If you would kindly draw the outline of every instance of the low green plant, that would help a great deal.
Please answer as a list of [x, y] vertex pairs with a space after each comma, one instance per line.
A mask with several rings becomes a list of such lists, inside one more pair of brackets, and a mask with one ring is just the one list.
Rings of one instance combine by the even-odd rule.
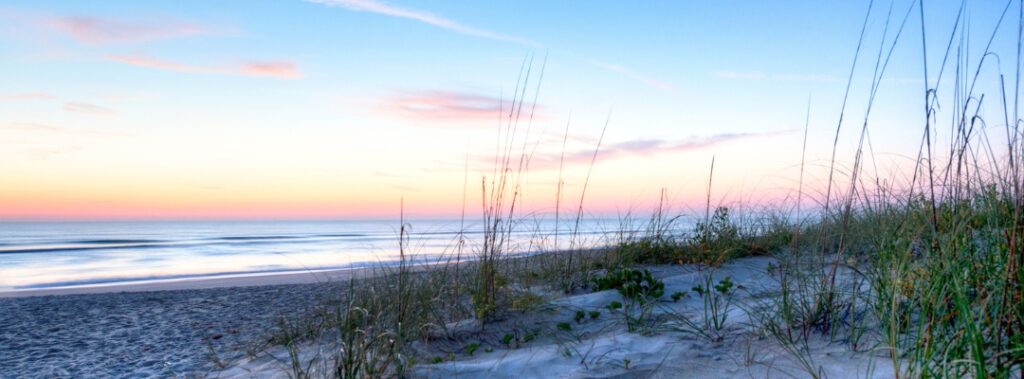
[[730, 218], [728, 207], [717, 207], [709, 218], [697, 222], [694, 228], [693, 234], [689, 241], [687, 259], [684, 263], [701, 263], [716, 266], [728, 259], [733, 257], [741, 250], [743, 246], [738, 227]]
[[570, 331], [572, 330], [572, 326], [570, 323], [566, 322], [559, 322], [556, 326], [558, 330], [565, 331]]
[[714, 283], [711, 273], [704, 275], [703, 283], [693, 287], [692, 291], [703, 299], [703, 319], [698, 323], [683, 315], [676, 314], [680, 330], [703, 336], [713, 341], [720, 341], [723, 337], [720, 331], [725, 328], [730, 309], [733, 303], [734, 284], [729, 276]]
[[606, 305], [606, 308], [610, 310], [615, 310], [620, 309], [624, 306], [621, 302], [617, 301], [613, 301]]
[[574, 320], [578, 323], [582, 323], [582, 322], [586, 316], [586, 312], [585, 312], [581, 310], [575, 312]]
[[593, 278], [595, 290], [599, 291], [612, 289], [616, 289], [620, 294], [628, 299], [645, 303], [655, 300], [664, 294], [664, 282], [656, 278], [646, 269], [642, 271], [634, 269], [624, 268], [618, 270], [610, 271], [604, 275]]
[[596, 319], [600, 317], [601, 313], [600, 311], [595, 310], [589, 312], [589, 315], [591, 319]]
[[677, 291], [677, 292], [672, 293], [671, 297], [674, 302], [677, 302], [686, 296], [686, 292]]
[[469, 344], [464, 347], [464, 351], [469, 355], [472, 356], [476, 350], [477, 351], [480, 347], [480, 343], [474, 342]]
[[529, 332], [524, 335], [523, 340], [524, 343], [528, 343], [534, 341], [537, 337], [538, 333], [537, 329]]

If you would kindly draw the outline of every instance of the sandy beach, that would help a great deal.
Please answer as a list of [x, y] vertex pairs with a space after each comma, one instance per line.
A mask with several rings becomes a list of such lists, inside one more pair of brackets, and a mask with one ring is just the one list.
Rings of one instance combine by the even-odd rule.
[[[546, 292], [547, 301], [532, 312], [515, 313], [482, 329], [474, 319], [447, 325], [449, 335], [413, 343], [412, 349], [422, 356], [447, 357], [441, 362], [422, 362], [412, 368], [411, 377], [434, 378], [744, 378], [808, 377], [798, 357], [760, 331], [753, 309], [778, 298], [778, 282], [769, 268], [778, 261], [768, 257], [741, 258], [713, 270], [694, 265], [655, 265], [646, 267], [665, 283], [665, 294], [690, 291], [690, 295], [677, 300], [666, 297], [656, 302], [646, 320], [644, 330], [629, 330], [626, 312], [607, 309], [610, 303], [624, 300], [615, 290], [566, 294]], [[821, 370], [822, 378], [886, 378], [892, 375], [892, 360], [874, 351], [852, 351], [844, 341], [831, 341], [821, 336], [813, 336], [807, 343], [812, 348], [805, 357]], [[707, 316], [702, 311], [702, 298], [693, 295], [692, 288], [701, 284], [707, 274], [717, 281], [727, 278], [736, 284], [736, 303], [726, 309], [728, 321], [719, 338], [711, 339], [688, 332], [680, 323], [680, 316], [700, 322]], [[257, 354], [246, 357], [210, 375], [219, 378], [275, 378], [288, 376], [291, 371], [288, 351], [281, 347], [274, 347]], [[322, 375], [330, 372], [331, 361], [314, 357], [316, 353], [333, 351], [339, 347], [321, 341], [304, 344], [301, 355], [310, 366], [309, 374]], [[535, 338], [509, 344], [502, 341], [503, 333], [532, 333]], [[592, 315], [582, 319], [574, 317], [579, 311]], [[476, 351], [465, 351], [468, 344], [478, 344]]]
[[[214, 351], [224, 360], [239, 359], [248, 347], [257, 346], [279, 317], [297, 317], [339, 288], [336, 284], [307, 283], [221, 288], [158, 290], [156, 286], [54, 290], [49, 296], [11, 297], [0, 299], [0, 378], [43, 377], [66, 378], [99, 377], [200, 377], [217, 368], [210, 352]], [[193, 287], [215, 283], [178, 283]], [[131, 289], [145, 292], [110, 292]], [[62, 292], [78, 292], [77, 294], [53, 295]]]
[[[177, 290], [160, 290], [158, 285], [60, 289], [49, 292], [21, 293], [0, 300], [0, 345], [6, 350], [0, 356], [1, 377], [190, 377], [269, 378], [288, 377], [288, 357], [285, 349], [264, 344], [280, 317], [297, 320], [328, 299], [336, 298], [353, 271], [338, 271], [304, 275], [283, 275], [173, 283]], [[474, 321], [451, 325], [452, 335], [414, 348], [423, 355], [456, 354], [442, 364], [419, 364], [412, 376], [433, 378], [450, 377], [675, 377], [683, 371], [698, 377], [783, 377], [801, 373], [800, 365], [782, 347], [751, 332], [754, 322], [744, 310], [775, 294], [777, 284], [767, 268], [774, 260], [767, 258], [745, 258], [729, 264], [714, 272], [715, 279], [730, 277], [741, 289], [738, 306], [729, 309], [730, 326], [719, 341], [710, 341], [678, 330], [672, 314], [701, 319], [700, 299], [691, 295], [677, 302], [663, 298], [650, 316], [655, 326], [652, 333], [628, 332], [622, 314], [607, 310], [606, 305], [622, 297], [612, 290], [564, 295], [548, 292], [548, 302], [537, 311], [510, 317], [481, 331]], [[884, 377], [892, 372], [886, 359], [876, 355], [850, 352], [844, 344], [813, 340], [813, 359], [827, 369], [829, 377]], [[648, 267], [666, 283], [666, 293], [690, 290], [705, 274], [692, 265], [665, 265]], [[537, 339], [511, 347], [499, 342], [503, 330], [528, 329], [536, 331]], [[480, 341], [486, 350], [471, 354], [459, 351], [469, 341]], [[601, 317], [571, 323], [576, 311], [599, 312]], [[560, 331], [552, 326], [569, 319], [573, 329]], [[313, 343], [304, 348], [308, 352], [331, 348]]]

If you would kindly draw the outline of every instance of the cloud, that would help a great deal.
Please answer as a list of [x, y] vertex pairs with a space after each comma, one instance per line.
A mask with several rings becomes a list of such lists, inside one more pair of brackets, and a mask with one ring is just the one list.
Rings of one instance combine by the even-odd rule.
[[0, 94], [0, 101], [14, 101], [37, 100], [51, 100], [56, 98], [52, 94], [39, 92], [31, 92], [29, 93], [20, 93], [4, 94]]
[[657, 79], [651, 77], [637, 72], [619, 65], [612, 64], [598, 61], [591, 61], [591, 64], [604, 69], [618, 73], [630, 78], [654, 87], [669, 90], [676, 90], [677, 88], [671, 83], [663, 80]]
[[64, 103], [63, 110], [70, 112], [81, 113], [94, 115], [109, 116], [114, 115], [118, 112], [108, 108], [88, 103], [68, 102]]
[[204, 34], [208, 34], [212, 31], [205, 26], [195, 23], [179, 21], [151, 21], [143, 22], [119, 20], [84, 16], [50, 16], [40, 20], [39, 25], [45, 29], [60, 33], [80, 43], [88, 45], [102, 45], [145, 42], [155, 40], [185, 37]]
[[200, 66], [155, 58], [144, 55], [110, 55], [106, 58], [112, 61], [137, 66], [165, 70], [192, 73], [249, 76], [271, 77], [282, 79], [294, 79], [303, 77], [297, 66], [294, 62], [280, 60], [276, 61], [251, 61], [243, 62], [230, 66]]
[[[651, 156], [660, 154], [684, 152], [702, 149], [730, 142], [747, 139], [771, 137], [786, 134], [792, 131], [785, 131], [758, 133], [725, 133], [706, 136], [695, 136], [679, 140], [649, 139], [625, 141], [602, 146], [598, 152], [598, 159], [603, 161], [628, 156]], [[565, 153], [564, 158], [565, 164], [590, 164], [594, 151], [590, 148]], [[544, 156], [539, 156], [530, 166], [537, 167], [557, 167], [561, 158], [561, 154], [549, 154]]]
[[34, 160], [46, 160], [55, 156], [69, 153], [77, 151], [81, 149], [81, 147], [77, 145], [68, 145], [66, 146], [53, 148], [45, 147], [36, 147], [19, 149], [21, 152]]
[[[412, 20], [455, 32], [465, 35], [506, 42], [534, 48], [545, 48], [543, 44], [523, 38], [503, 34], [480, 28], [469, 26], [447, 18], [425, 11], [395, 6], [378, 0], [305, 0], [309, 2], [334, 7], [339, 7], [354, 11], [371, 13]], [[591, 64], [658, 88], [669, 89], [676, 89], [671, 83], [653, 78], [621, 66], [590, 60]]]
[[[408, 92], [390, 99], [385, 103], [379, 106], [378, 110], [390, 115], [396, 115], [407, 118], [424, 121], [492, 120], [496, 120], [502, 110], [508, 110], [512, 104], [510, 100], [505, 100], [495, 97], [471, 93], [448, 91], [424, 91], [420, 92]], [[524, 115], [533, 107], [533, 103], [523, 103], [523, 109]], [[539, 112], [543, 107], [537, 106]]]
[[373, 0], [306, 0], [310, 2], [328, 6], [340, 7], [355, 11], [372, 13], [412, 20], [466, 35], [514, 43], [527, 46], [540, 47], [537, 43], [524, 39], [470, 26], [424, 11], [391, 5], [381, 1]]

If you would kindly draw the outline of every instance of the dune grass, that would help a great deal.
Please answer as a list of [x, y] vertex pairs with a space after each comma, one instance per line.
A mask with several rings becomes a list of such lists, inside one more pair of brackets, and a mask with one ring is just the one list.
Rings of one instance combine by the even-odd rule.
[[[426, 269], [409, 266], [404, 221], [398, 238], [402, 253], [398, 266], [381, 266], [382, 275], [351, 282], [348, 292], [305, 322], [283, 324], [272, 342], [290, 348], [292, 376], [350, 378], [405, 375], [413, 365], [442, 362], [454, 356], [430, 356], [427, 347], [451, 337], [451, 328], [471, 321], [483, 331], [489, 322], [537, 311], [552, 293], [571, 293], [596, 288], [617, 288], [641, 310], [651, 293], [622, 289], [635, 275], [644, 292], [657, 286], [657, 280], [632, 269], [645, 265], [688, 264], [714, 267], [735, 258], [767, 254], [777, 259], [771, 270], [779, 282], [780, 293], [748, 311], [759, 333], [774, 340], [795, 358], [811, 378], [820, 376], [808, 340], [820, 335], [858, 352], [881, 352], [892, 361], [893, 377], [1006, 377], [1022, 375], [1024, 360], [1024, 201], [1021, 172], [1024, 153], [1019, 127], [1020, 71], [997, 75], [1003, 93], [987, 96], [1002, 99], [1003, 123], [1007, 146], [993, 146], [980, 106], [986, 94], [973, 92], [982, 68], [993, 57], [988, 45], [970, 66], [963, 36], [969, 31], [961, 8], [937, 76], [930, 77], [926, 48], [922, 63], [924, 107], [921, 144], [912, 178], [869, 178], [865, 172], [871, 110], [890, 59], [916, 9], [921, 17], [922, 48], [927, 37], [922, 0], [905, 9], [890, 9], [883, 23], [852, 167], [838, 170], [836, 154], [855, 71], [860, 63], [870, 18], [882, 10], [869, 8], [859, 38], [833, 146], [826, 191], [814, 209], [804, 209], [803, 161], [796, 203], [757, 210], [711, 204], [714, 161], [708, 176], [708, 200], [702, 213], [673, 214], [664, 190], [652, 215], [643, 222], [624, 216], [619, 229], [597, 244], [582, 244], [579, 231], [585, 202], [583, 190], [567, 230], [560, 230], [564, 213], [561, 177], [555, 202], [555, 231], [537, 232], [527, 248], [512, 245], [512, 234], [527, 224], [521, 211], [522, 187], [532, 153], [530, 135], [533, 111], [523, 100], [532, 84], [536, 103], [540, 80], [531, 81], [532, 61], [526, 60], [510, 109], [503, 111], [492, 176], [481, 179], [483, 245], [469, 247], [462, 238], [447, 256]], [[681, 331], [716, 339], [726, 320], [722, 308], [731, 306], [728, 287], [709, 278], [700, 293], [709, 316]], [[939, 99], [952, 113], [948, 146], [935, 146]], [[536, 338], [536, 331], [502, 331], [491, 346], [521, 346]], [[1011, 31], [1003, 17], [992, 34], [1012, 32], [1020, 41], [1024, 24], [1024, 6], [1018, 5], [1017, 29]], [[954, 93], [946, 95], [942, 81], [953, 81]], [[619, 304], [610, 311], [627, 313], [631, 304]], [[567, 322], [551, 330], [571, 331], [574, 324]], [[586, 314], [579, 310], [574, 322], [583, 323]], [[591, 166], [600, 154], [597, 144]]]

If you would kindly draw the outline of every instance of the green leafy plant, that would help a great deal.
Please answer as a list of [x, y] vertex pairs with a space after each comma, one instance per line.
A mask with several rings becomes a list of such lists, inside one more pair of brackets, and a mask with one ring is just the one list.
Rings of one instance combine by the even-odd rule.
[[586, 312], [579, 310], [580, 311], [576, 311], [574, 318], [574, 319], [577, 323], [581, 323], [584, 319], [586, 316]]
[[478, 343], [474, 342], [469, 344], [465, 346], [464, 350], [468, 355], [472, 356], [476, 350], [477, 351], [480, 347], [481, 345]]
[[623, 269], [608, 272], [605, 276], [594, 277], [595, 290], [599, 291], [611, 289], [617, 289], [619, 293], [628, 299], [645, 303], [655, 300], [664, 294], [664, 283], [660, 280], [656, 278], [646, 269], [642, 271], [628, 268], [621, 268]]
[[713, 341], [720, 341], [722, 337], [721, 330], [725, 328], [729, 312], [733, 302], [734, 284], [729, 276], [715, 283], [711, 273], [704, 275], [703, 283], [692, 287], [692, 291], [702, 298], [703, 306], [703, 320], [699, 323], [695, 322], [689, 318], [682, 315], [677, 315], [682, 330], [703, 336]]
[[539, 331], [538, 330], [534, 330], [524, 335], [523, 340], [523, 342], [527, 343], [531, 342], [536, 339], [537, 336]]
[[734, 256], [743, 246], [738, 226], [731, 221], [728, 207], [717, 207], [709, 217], [696, 223], [690, 242], [692, 262], [717, 265]]
[[564, 331], [571, 331], [572, 327], [570, 323], [566, 322], [559, 322], [556, 326], [559, 330]]

